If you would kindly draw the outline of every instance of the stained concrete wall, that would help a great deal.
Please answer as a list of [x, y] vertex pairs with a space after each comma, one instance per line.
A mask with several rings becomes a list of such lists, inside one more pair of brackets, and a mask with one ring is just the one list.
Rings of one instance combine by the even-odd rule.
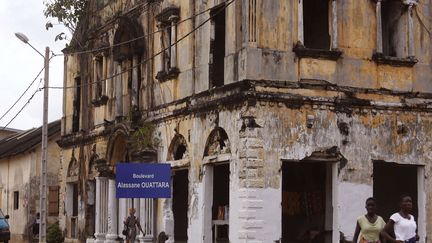
[[[38, 146], [31, 150], [22, 154], [6, 158], [0, 160], [0, 190], [2, 191], [1, 208], [4, 213], [10, 216], [9, 222], [12, 237], [12, 241], [19, 241], [26, 240], [31, 232], [31, 227], [37, 211], [39, 213], [39, 200], [40, 190], [39, 186], [40, 180], [41, 148]], [[60, 171], [60, 149], [55, 142], [61, 136], [53, 136], [48, 141], [48, 161], [47, 186], [59, 186], [58, 172]], [[14, 191], [19, 191], [19, 202], [18, 209], [14, 209]], [[58, 220], [58, 216], [48, 216], [48, 224], [54, 223]]]
[[[203, 160], [206, 140], [214, 127], [221, 127], [227, 132], [231, 146], [231, 191], [230, 240], [234, 242], [257, 241], [272, 242], [281, 238], [281, 171], [281, 165], [283, 160], [302, 160], [315, 152], [336, 146], [347, 161], [338, 175], [335, 190], [338, 196], [334, 206], [338, 209], [337, 228], [351, 238], [357, 216], [364, 212], [363, 200], [372, 195], [372, 161], [377, 160], [426, 166], [425, 191], [430, 191], [429, 166], [431, 141], [427, 138], [431, 128], [430, 107], [430, 39], [425, 28], [430, 24], [430, 0], [423, 1], [413, 8], [417, 15], [414, 19], [414, 45], [415, 55], [419, 62], [412, 67], [399, 67], [377, 63], [371, 59], [377, 46], [376, 31], [375, 2], [368, 0], [337, 1], [337, 22], [339, 50], [344, 54], [337, 61], [320, 58], [299, 58], [292, 50], [298, 39], [298, 10], [296, 1], [262, 0], [238, 0], [226, 8], [226, 19], [225, 85], [247, 80], [275, 81], [278, 85], [296, 86], [292, 90], [275, 85], [256, 87], [262, 96], [267, 98], [263, 101], [255, 96], [249, 97], [254, 105], [241, 104], [225, 109], [223, 105], [214, 106], [212, 96], [216, 93], [225, 99], [221, 93], [230, 94], [235, 90], [209, 90], [209, 69], [211, 24], [207, 23], [177, 45], [178, 77], [162, 82], [154, 78], [160, 69], [160, 60], [157, 56], [141, 66], [141, 117], [157, 124], [155, 136], [162, 142], [157, 146], [159, 162], [167, 162], [170, 144], [177, 133], [187, 139], [188, 157], [180, 161], [168, 161], [175, 167], [189, 167], [189, 238], [191, 242], [207, 241], [209, 226], [205, 208], [209, 206], [206, 197], [208, 189], [203, 172]], [[114, 79], [108, 81], [108, 104], [98, 107], [82, 103], [82, 111], [88, 118], [81, 117], [81, 123], [89, 124], [88, 134], [71, 134], [73, 91], [65, 90], [64, 134], [75, 139], [75, 143], [64, 146], [63, 168], [67, 168], [73, 146], [83, 146], [82, 153], [90, 154], [92, 143], [97, 144], [98, 155], [105, 156], [109, 135], [103, 134], [106, 128], [102, 124], [115, 119]], [[224, 1], [183, 1], [169, 0], [135, 13], [134, 17], [142, 26], [149, 39], [144, 39], [146, 52], [140, 59], [145, 60], [160, 51], [160, 37], [155, 16], [165, 8], [172, 5], [180, 7], [180, 21], [219, 4]], [[98, 27], [94, 35], [100, 37], [107, 32], [108, 45], [112, 45], [118, 22], [110, 22], [116, 14], [129, 14], [134, 5], [133, 1], [113, 1], [98, 12], [98, 19], [90, 20], [89, 28]], [[77, 56], [69, 54], [66, 60], [67, 72], [64, 86], [72, 86], [77, 74], [91, 76], [91, 67], [82, 70], [82, 63], [88, 63], [92, 55]], [[172, 238], [173, 220], [170, 199], [160, 200], [157, 205], [157, 232], [166, 231]], [[209, 17], [207, 12], [178, 25], [177, 38], [181, 38]], [[344, 104], [354, 111], [349, 114], [334, 105], [348, 93], [369, 102], [365, 107], [352, 103]], [[332, 87], [324, 91], [315, 87], [302, 86], [306, 80]], [[426, 221], [431, 222], [430, 196], [426, 196]], [[246, 126], [246, 117], [252, 117], [257, 126], [250, 128]], [[108, 69], [110, 74], [114, 73], [112, 56], [109, 52]], [[399, 124], [406, 126], [408, 132], [402, 135], [397, 132]], [[315, 118], [312, 128], [306, 127], [308, 115]], [[341, 132], [339, 126], [343, 122], [348, 128], [348, 133]], [[411, 109], [409, 102], [420, 104], [421, 108]], [[84, 222], [85, 212], [80, 210], [79, 221]], [[62, 216], [63, 227], [67, 228], [66, 217]], [[256, 2], [256, 12], [248, 7]], [[201, 109], [193, 110], [188, 108], [202, 105]], [[125, 91], [123, 102], [130, 98]], [[400, 96], [398, 92], [407, 92], [408, 96]], [[419, 91], [422, 98], [414, 98]], [[65, 169], [61, 174], [65, 181]], [[257, 20], [250, 23], [251, 16]], [[84, 233], [84, 224], [79, 224]], [[65, 185], [63, 180], [63, 199]], [[85, 158], [80, 163], [87, 163]]]

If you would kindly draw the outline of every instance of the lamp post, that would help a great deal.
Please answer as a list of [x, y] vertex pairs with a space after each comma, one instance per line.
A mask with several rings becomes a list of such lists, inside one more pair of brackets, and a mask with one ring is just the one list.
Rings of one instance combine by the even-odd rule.
[[47, 144], [48, 134], [47, 130], [48, 126], [48, 95], [49, 73], [49, 54], [50, 50], [47, 46], [45, 50], [45, 56], [40, 52], [29, 43], [29, 39], [22, 33], [15, 33], [16, 37], [28, 45], [40, 55], [44, 58], [44, 88], [43, 111], [42, 139], [42, 155], [41, 164], [40, 187], [40, 214], [39, 237], [39, 243], [46, 243], [46, 234], [47, 212]]

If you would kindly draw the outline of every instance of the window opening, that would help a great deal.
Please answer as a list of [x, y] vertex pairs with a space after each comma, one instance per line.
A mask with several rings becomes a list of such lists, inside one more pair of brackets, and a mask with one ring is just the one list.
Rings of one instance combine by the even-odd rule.
[[13, 195], [14, 197], [14, 202], [13, 200], [14, 206], [14, 210], [18, 210], [19, 208], [19, 191], [14, 191]]
[[48, 200], [48, 215], [51, 216], [58, 216], [59, 214], [59, 187], [57, 186], [51, 186], [49, 187]]
[[174, 156], [174, 160], [179, 160], [183, 159], [185, 153], [187, 149], [185, 145], [183, 144], [179, 144], [175, 152]]
[[174, 239], [176, 243], [182, 242], [186, 243], [188, 239], [187, 231], [188, 227], [188, 187], [189, 183], [188, 176], [188, 170], [187, 169], [183, 170], [176, 170], [173, 179], [173, 203], [174, 227]]
[[214, 9], [211, 14], [212, 18], [213, 34], [214, 34], [213, 38], [210, 42], [211, 61], [210, 66], [210, 87], [218, 87], [224, 85], [224, 72], [225, 44], [225, 34], [226, 26], [225, 13], [225, 9], [223, 5]]
[[73, 102], [73, 115], [72, 128], [72, 132], [78, 132], [79, 130], [80, 117], [81, 101], [81, 79], [82, 78], [79, 77], [75, 78], [75, 85], [76, 87]]
[[331, 41], [329, 24], [329, 0], [303, 0], [303, 4], [304, 38], [304, 44], [306, 48], [316, 49], [329, 50]]
[[229, 163], [221, 164], [214, 165], [213, 172], [213, 198], [212, 209], [213, 231], [213, 242], [222, 243], [229, 243], [229, 226], [228, 222], [229, 218], [229, 197], [230, 193], [229, 188], [230, 177]]
[[404, 56], [403, 52], [406, 46], [405, 43], [405, 36], [407, 32], [404, 28], [404, 24], [402, 20], [402, 16], [404, 13], [404, 6], [400, 0], [388, 0], [382, 2], [382, 29], [383, 53], [385, 56], [400, 57]]

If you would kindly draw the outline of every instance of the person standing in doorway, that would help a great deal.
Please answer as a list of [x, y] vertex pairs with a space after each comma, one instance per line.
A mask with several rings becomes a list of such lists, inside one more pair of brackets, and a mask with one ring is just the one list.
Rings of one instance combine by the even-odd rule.
[[36, 215], [36, 219], [35, 217], [33, 224], [32, 225], [32, 230], [33, 238], [37, 238], [39, 236], [39, 232], [40, 218], [40, 214], [39, 211]]
[[380, 243], [380, 233], [383, 229], [385, 225], [385, 222], [382, 217], [376, 214], [376, 207], [377, 209], [376, 200], [371, 197], [366, 200], [365, 206], [367, 213], [364, 215], [360, 216], [357, 220], [355, 232], [353, 240], [354, 243], [357, 243], [360, 235], [360, 243]]
[[[399, 212], [393, 214], [390, 218], [383, 230], [382, 229], [381, 235], [390, 242], [403, 243], [414, 243], [419, 240], [419, 236], [417, 234], [417, 225], [413, 215], [410, 214], [412, 210], [412, 197], [405, 195], [401, 197], [400, 208]], [[393, 231], [395, 237], [392, 236]]]
[[127, 234], [126, 235], [126, 243], [134, 243], [136, 238], [137, 232], [137, 226], [140, 231], [141, 231], [144, 236], [145, 234], [143, 231], [139, 222], [139, 219], [134, 215], [135, 213], [135, 208], [129, 208], [129, 215], [124, 222]]

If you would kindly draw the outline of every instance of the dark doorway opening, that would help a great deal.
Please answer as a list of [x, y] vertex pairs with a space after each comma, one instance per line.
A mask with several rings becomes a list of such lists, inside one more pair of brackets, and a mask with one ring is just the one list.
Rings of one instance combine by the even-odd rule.
[[314, 242], [318, 243], [331, 242], [332, 234], [332, 186], [331, 163], [311, 162], [284, 162], [282, 168], [282, 242], [286, 243], [297, 242]]
[[418, 215], [418, 193], [417, 174], [418, 166], [410, 165], [404, 165], [379, 161], [373, 163], [373, 194], [377, 201], [378, 213], [387, 222], [392, 214], [399, 211], [399, 207], [400, 197], [403, 195], [408, 195], [412, 197], [413, 203], [413, 214], [416, 220]]
[[210, 88], [215, 87], [222, 86], [224, 83], [224, 69], [225, 47], [225, 26], [226, 28], [225, 19], [225, 7], [224, 5], [214, 8], [211, 13], [212, 19], [212, 24], [214, 28], [214, 39], [211, 40], [210, 45], [210, 53], [212, 57], [210, 67]]
[[176, 243], [182, 243], [188, 241], [187, 229], [188, 229], [188, 188], [189, 183], [188, 176], [189, 172], [186, 168], [182, 170], [178, 170], [174, 172], [173, 183], [173, 206], [172, 206], [174, 218], [174, 239]]
[[218, 164], [214, 165], [213, 170], [213, 198], [212, 209], [213, 231], [213, 242], [224, 243], [229, 243], [229, 226], [228, 222], [229, 218], [229, 190], [230, 174], [229, 163], [225, 163], [223, 164]]
[[304, 43], [305, 47], [313, 49], [318, 49], [329, 50], [330, 48], [329, 20], [329, 0], [303, 0], [303, 5], [304, 37]]

